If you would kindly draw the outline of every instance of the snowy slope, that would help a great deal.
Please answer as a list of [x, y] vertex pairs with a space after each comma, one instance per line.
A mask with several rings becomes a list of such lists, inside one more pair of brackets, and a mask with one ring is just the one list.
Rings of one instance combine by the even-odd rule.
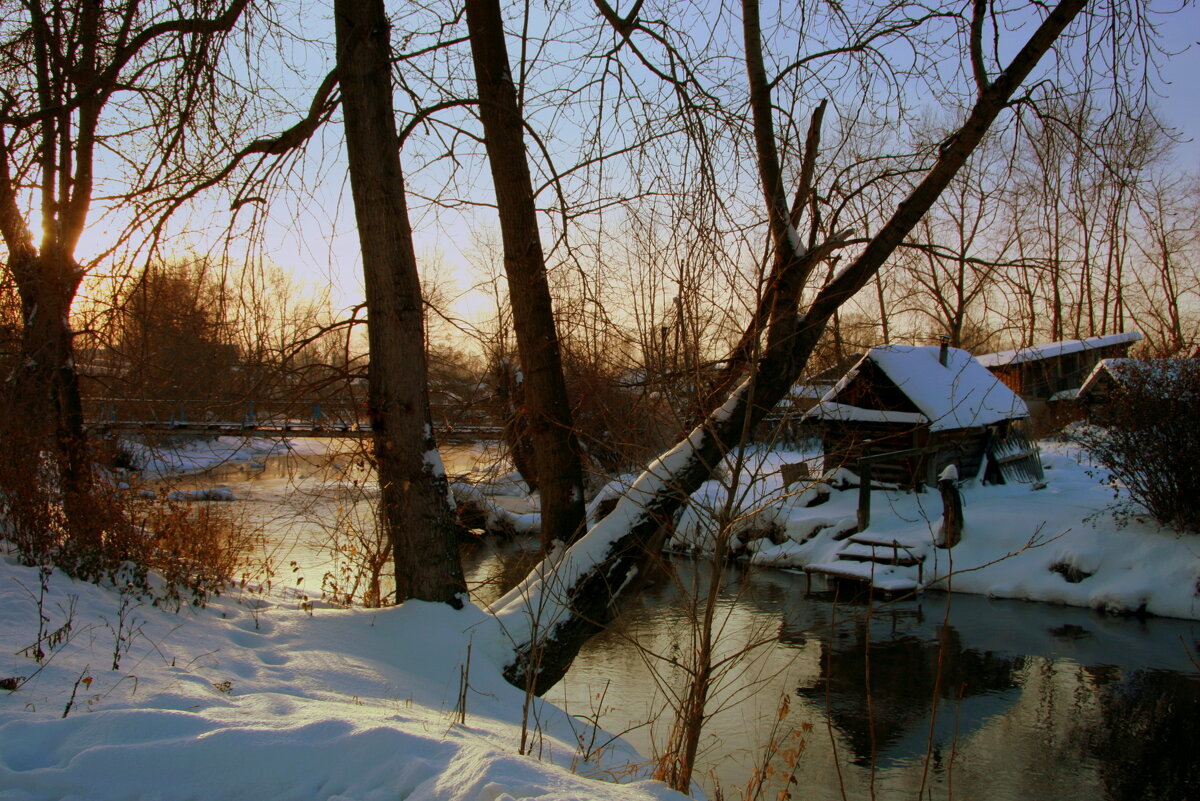
[[[538, 703], [531, 741], [536, 758], [517, 755], [523, 695], [507, 684], [478, 647], [471, 660], [465, 725], [454, 714], [469, 643], [487, 639], [491, 620], [473, 606], [459, 613], [441, 605], [412, 602], [386, 610], [301, 609], [283, 597], [242, 595], [215, 599], [207, 609], [185, 608], [177, 614], [138, 602], [126, 607], [122, 624], [120, 593], [53, 574], [43, 605], [49, 631], [71, 621], [70, 635], [49, 653], [43, 668], [21, 651], [37, 640], [39, 574], [5, 557], [0, 560], [0, 678], [29, 677], [16, 692], [0, 692], [0, 800], [44, 799], [405, 799], [427, 801], [525, 798], [649, 800], [680, 797], [658, 782], [607, 783], [586, 775], [637, 777], [639, 756], [616, 744], [596, 762], [583, 759], [575, 732], [588, 741], [588, 728], [551, 705]], [[125, 640], [117, 669], [112, 669], [119, 631]]]
[[[897, 542], [902, 550], [925, 557], [920, 577], [926, 586], [1000, 598], [1012, 598], [1086, 607], [1116, 613], [1139, 613], [1200, 620], [1200, 535], [1167, 531], [1145, 517], [1113, 516], [1113, 502], [1128, 500], [1120, 488], [1107, 485], [1087, 461], [1087, 454], [1071, 446], [1042, 443], [1046, 482], [1040, 490], [1024, 484], [984, 486], [973, 480], [962, 488], [965, 527], [962, 541], [951, 550], [933, 546], [941, 521], [942, 509], [939, 494], [873, 491], [871, 525], [863, 534], [880, 541]], [[766, 486], [754, 502], [762, 509], [758, 518], [775, 522], [789, 537], [778, 546], [764, 540], [751, 543], [756, 563], [795, 568], [832, 562], [840, 551], [855, 548], [851, 542], [833, 539], [855, 518], [859, 490], [832, 491], [828, 503], [806, 508], [796, 496], [779, 496], [778, 484]], [[917, 580], [916, 568], [889, 571]]]

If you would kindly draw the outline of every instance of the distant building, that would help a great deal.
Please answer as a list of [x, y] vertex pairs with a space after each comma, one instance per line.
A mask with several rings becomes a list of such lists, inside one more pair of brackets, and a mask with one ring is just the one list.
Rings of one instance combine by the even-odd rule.
[[1055, 342], [978, 356], [978, 362], [991, 371], [1009, 388], [1027, 400], [1048, 400], [1059, 393], [1078, 389], [1097, 363], [1104, 359], [1125, 356], [1132, 345], [1144, 338], [1140, 332], [1124, 333]]
[[954, 463], [961, 478], [977, 477], [983, 468], [985, 455], [1002, 443], [1007, 455], [992, 459], [998, 468], [1001, 461], [1016, 465], [1025, 459], [1032, 478], [1040, 478], [1040, 466], [1035, 451], [1019, 436], [1015, 424], [1029, 415], [1025, 402], [966, 352], [955, 348], [890, 345], [873, 348], [807, 413], [806, 420], [820, 423], [827, 470], [844, 466], [854, 471], [862, 459], [869, 459], [874, 480], [910, 487], [933, 484], [945, 468]]
[[1007, 386], [1022, 397], [1028, 405], [1036, 434], [1042, 435], [1059, 428], [1066, 423], [1079, 418], [1081, 413], [1074, 400], [1086, 378], [1102, 360], [1126, 356], [1130, 347], [1144, 338], [1140, 332], [1127, 332], [1044, 344], [979, 356], [978, 361], [992, 372]]
[[1083, 408], [1092, 410], [1107, 403], [1113, 393], [1125, 387], [1131, 387], [1143, 393], [1152, 391], [1154, 396], [1165, 398], [1176, 397], [1194, 392], [1200, 380], [1200, 358], [1153, 359], [1115, 358], [1101, 360], [1086, 378], [1078, 392], [1078, 398]]

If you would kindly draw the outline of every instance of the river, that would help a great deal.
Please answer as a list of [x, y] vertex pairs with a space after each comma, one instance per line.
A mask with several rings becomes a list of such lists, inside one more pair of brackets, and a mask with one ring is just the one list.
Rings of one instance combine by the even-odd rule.
[[[1200, 792], [1200, 672], [1196, 663], [1200, 622], [1112, 617], [1082, 609], [930, 592], [915, 600], [870, 606], [811, 592], [804, 576], [778, 570], [722, 570], [715, 622], [723, 632], [719, 656], [729, 660], [717, 674], [696, 777], [710, 797], [741, 798], [753, 775], [767, 775], [760, 798], [775, 799], [788, 788], [796, 799], [1139, 799], [1187, 799]], [[589, 642], [565, 678], [546, 696], [577, 717], [622, 735], [650, 757], [661, 747], [671, 723], [669, 698], [682, 684], [669, 663], [692, 653], [691, 635], [712, 571], [704, 561], [674, 558], [612, 628]], [[370, 533], [372, 489], [364, 463], [349, 456], [333, 462], [290, 456], [251, 466], [233, 465], [189, 482], [192, 487], [218, 484], [235, 490], [237, 514], [268, 529], [277, 582], [295, 584], [317, 597], [341, 561], [329, 552], [333, 519]], [[484, 543], [465, 549], [464, 558], [476, 600], [487, 602], [522, 574], [532, 556], [518, 544]], [[479, 472], [490, 456], [468, 447], [446, 451], [451, 473]], [[778, 754], [765, 772], [761, 760], [769, 742]], [[602, 748], [604, 742], [585, 738], [584, 748]]]

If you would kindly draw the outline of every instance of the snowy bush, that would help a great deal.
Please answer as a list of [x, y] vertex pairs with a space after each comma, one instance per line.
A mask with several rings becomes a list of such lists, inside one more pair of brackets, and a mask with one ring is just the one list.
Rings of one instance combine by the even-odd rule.
[[[1161, 523], [1176, 530], [1200, 533], [1200, 472], [1195, 464], [1200, 454], [1200, 359], [1174, 360], [1130, 360], [1124, 364], [1107, 398], [1094, 410], [1093, 419], [1098, 425], [1080, 427], [1072, 437], [1086, 448], [1114, 485], [1126, 489], [1129, 498]], [[1117, 508], [1119, 513], [1128, 514], [1132, 511], [1127, 504]]]

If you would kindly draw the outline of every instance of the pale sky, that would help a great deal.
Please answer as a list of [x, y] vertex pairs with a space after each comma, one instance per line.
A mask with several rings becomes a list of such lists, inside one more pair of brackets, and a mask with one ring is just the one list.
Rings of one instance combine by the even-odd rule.
[[[334, 128], [323, 133], [324, 156], [312, 162], [322, 164], [319, 178], [303, 197], [291, 203], [277, 203], [267, 210], [270, 222], [262, 231], [265, 258], [289, 270], [303, 287], [327, 287], [335, 309], [343, 309], [362, 300], [358, 246], [341, 155], [340, 130]], [[1182, 52], [1163, 64], [1163, 98], [1159, 101], [1162, 117], [1180, 130], [1187, 140], [1177, 148], [1176, 159], [1181, 171], [1200, 172], [1200, 91], [1196, 89], [1200, 74], [1200, 8], [1190, 5], [1170, 18], [1171, 24], [1162, 26], [1165, 49]], [[441, 262], [440, 273], [450, 275], [457, 290], [464, 293], [479, 278], [468, 273], [465, 265], [477, 246], [468, 219], [473, 219], [487, 237], [497, 239], [494, 210], [479, 207], [470, 216], [454, 215], [457, 220], [449, 230], [437, 230], [431, 215], [423, 215], [418, 201], [413, 201], [413, 226], [416, 234], [418, 256], [424, 263]], [[218, 221], [192, 218], [191, 226], [220, 228], [229, 217], [227, 210], [209, 213]], [[481, 296], [465, 296], [455, 310], [461, 315], [471, 315]], [[88, 239], [98, 242], [105, 240], [106, 226], [99, 219]], [[328, 65], [313, 64], [313, 85]], [[315, 59], [330, 58], [317, 49]], [[81, 255], [86, 255], [87, 241], [81, 245]]]
[[[1191, 4], [1169, 18], [1171, 23], [1162, 27], [1164, 49], [1179, 53], [1163, 63], [1162, 98], [1158, 101], [1163, 120], [1178, 129], [1185, 140], [1176, 150], [1176, 162], [1181, 170], [1200, 174], [1200, 43], [1200, 7]], [[357, 243], [352, 226], [352, 215], [348, 204], [342, 210], [340, 231], [324, 233], [325, 241], [319, 236], [315, 245], [306, 229], [302, 243], [282, 237], [277, 251], [279, 263], [295, 263], [298, 257], [308, 265], [301, 272], [319, 283], [332, 280], [335, 301], [341, 306], [356, 302], [361, 296], [361, 282], [358, 277]], [[464, 224], [450, 231], [436, 231], [427, 221], [413, 218], [419, 259], [440, 258], [446, 272], [451, 273], [459, 291], [466, 291], [476, 279], [466, 273], [466, 262], [474, 248], [471, 230]], [[496, 239], [494, 212], [481, 208], [474, 216], [493, 230], [489, 233]], [[467, 297], [458, 307], [459, 313], [468, 314], [479, 297]], [[303, 247], [298, 253], [295, 247], [298, 243]]]

